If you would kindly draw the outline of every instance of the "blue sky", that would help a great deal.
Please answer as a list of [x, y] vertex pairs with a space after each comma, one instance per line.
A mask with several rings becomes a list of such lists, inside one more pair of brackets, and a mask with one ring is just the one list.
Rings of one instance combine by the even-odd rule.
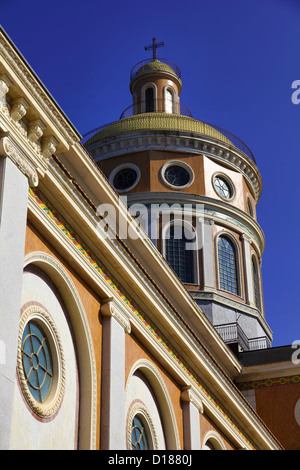
[[263, 193], [258, 206], [258, 218], [267, 239], [262, 265], [266, 318], [274, 334], [273, 346], [287, 345], [300, 338], [300, 310], [297, 299], [300, 281], [298, 181], [300, 170], [300, 106], [291, 102], [293, 80], [300, 80], [300, 0], [195, 0], [191, 1], [165, 0], [146, 2], [140, 0], [103, 2], [94, 0], [77, 1], [0, 0], [0, 20], [2, 26], [68, 117], [81, 134], [101, 125], [118, 119], [122, 111], [131, 104], [129, 85], [130, 70], [138, 62], [151, 56], [143, 47], [150, 44], [154, 36], [167, 45], [158, 51], [158, 56], [170, 59], [181, 68], [183, 86], [180, 102], [190, 109], [196, 119], [216, 124], [234, 133], [248, 145], [254, 154], [263, 179]]

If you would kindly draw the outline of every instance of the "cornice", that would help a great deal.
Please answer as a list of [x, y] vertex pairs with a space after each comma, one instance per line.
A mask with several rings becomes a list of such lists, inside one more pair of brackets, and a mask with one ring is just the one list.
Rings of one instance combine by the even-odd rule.
[[189, 132], [168, 130], [161, 131], [149, 129], [148, 130], [128, 132], [124, 134], [106, 138], [96, 142], [88, 147], [91, 155], [97, 163], [105, 159], [130, 153], [148, 150], [162, 150], [183, 153], [203, 154], [222, 162], [243, 174], [251, 186], [257, 203], [260, 197], [262, 188], [262, 182], [260, 173], [256, 165], [248, 156], [228, 142], [222, 141], [213, 137]]

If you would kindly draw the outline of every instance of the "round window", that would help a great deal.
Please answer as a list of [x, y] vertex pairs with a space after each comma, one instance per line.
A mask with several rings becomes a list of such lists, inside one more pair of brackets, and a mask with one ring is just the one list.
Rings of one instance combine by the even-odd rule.
[[163, 165], [161, 172], [162, 177], [165, 183], [169, 186], [173, 188], [183, 189], [191, 185], [193, 181], [194, 177], [193, 171], [186, 163], [179, 161], [172, 161], [174, 162], [169, 162]]
[[51, 353], [46, 335], [40, 326], [34, 321], [29, 321], [24, 328], [21, 347], [22, 361], [25, 379], [29, 390], [36, 401], [42, 404], [47, 398], [50, 391], [53, 378], [53, 363]]
[[20, 385], [27, 402], [33, 411], [40, 416], [46, 418], [52, 415], [59, 407], [64, 394], [65, 382], [65, 376], [64, 355], [60, 339], [55, 325], [49, 314], [39, 306], [34, 305], [27, 308], [21, 317], [20, 324], [20, 330], [18, 346], [17, 369]]
[[228, 200], [232, 198], [233, 196], [233, 188], [231, 184], [230, 184], [228, 180], [218, 175], [214, 177], [213, 182], [214, 187], [219, 196], [223, 198]]
[[185, 168], [179, 166], [173, 165], [169, 167], [168, 167], [165, 172], [165, 178], [167, 182], [175, 186], [184, 186], [189, 183], [190, 177], [189, 173], [188, 172]]
[[111, 183], [117, 191], [124, 192], [122, 191], [127, 191], [133, 188], [138, 182], [140, 178], [140, 172], [139, 168], [135, 165], [130, 163], [120, 165], [111, 172], [109, 179]]
[[137, 178], [137, 174], [135, 170], [131, 168], [126, 168], [121, 170], [115, 175], [115, 176], [113, 180], [113, 184], [116, 189], [121, 190], [125, 190], [133, 186]]

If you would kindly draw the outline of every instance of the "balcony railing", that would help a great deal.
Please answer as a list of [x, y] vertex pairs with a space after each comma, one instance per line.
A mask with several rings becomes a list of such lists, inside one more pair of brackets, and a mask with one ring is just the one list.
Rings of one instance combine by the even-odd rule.
[[249, 341], [247, 337], [242, 329], [238, 323], [231, 323], [227, 324], [223, 324], [215, 325], [215, 327], [217, 331], [220, 335], [224, 341], [224, 342], [228, 344], [231, 343], [236, 343], [240, 344], [243, 350], [249, 350]]
[[168, 102], [162, 99], [154, 99], [151, 102], [145, 101], [138, 102], [127, 107], [121, 114], [119, 119], [122, 119], [130, 117], [134, 115], [149, 112], [158, 112], [163, 113], [178, 114], [186, 116], [193, 118], [193, 116], [189, 109], [187, 108], [179, 102], [172, 101]]
[[236, 323], [232, 323], [215, 325], [216, 330], [227, 344], [233, 343], [237, 343], [241, 346], [244, 351], [251, 350], [255, 350], [269, 348], [271, 347], [271, 343], [267, 337], [248, 338], [238, 323], [234, 322]]

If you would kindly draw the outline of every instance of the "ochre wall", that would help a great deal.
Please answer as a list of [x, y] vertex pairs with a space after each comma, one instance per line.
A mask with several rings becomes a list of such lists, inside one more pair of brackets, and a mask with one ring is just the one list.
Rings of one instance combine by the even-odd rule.
[[296, 384], [289, 384], [258, 388], [255, 392], [256, 396], [256, 411], [279, 441], [286, 450], [300, 450], [300, 427], [295, 418], [295, 406], [300, 396], [300, 383]]

